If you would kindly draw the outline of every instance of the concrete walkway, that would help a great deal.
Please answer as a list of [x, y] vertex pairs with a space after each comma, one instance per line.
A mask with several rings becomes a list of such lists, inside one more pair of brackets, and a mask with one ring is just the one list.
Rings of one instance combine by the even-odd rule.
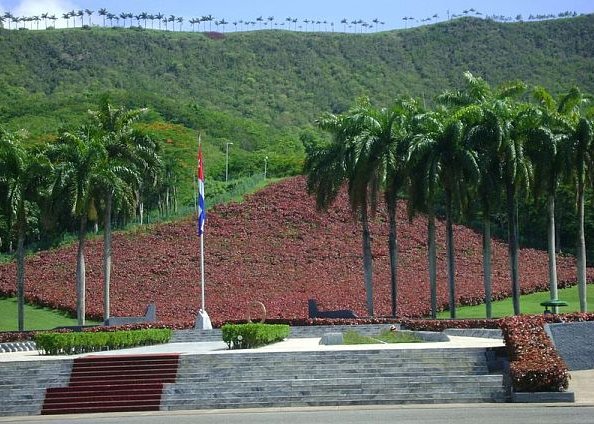
[[383, 349], [429, 349], [486, 347], [499, 347], [504, 346], [503, 341], [499, 339], [493, 339], [469, 337], [449, 336], [450, 342], [399, 343], [389, 344], [345, 345], [319, 345], [320, 338], [288, 338], [283, 341], [253, 349], [237, 350], [229, 350], [226, 343], [222, 341], [216, 342], [172, 343], [116, 350], [74, 355], [63, 355], [47, 356], [41, 355], [36, 351], [28, 351], [4, 353], [0, 353], [0, 362], [39, 360], [45, 360], [70, 359], [92, 355], [154, 354], [162, 353], [198, 354], [236, 354], [244, 352], [276, 352], [309, 351], [358, 350]]

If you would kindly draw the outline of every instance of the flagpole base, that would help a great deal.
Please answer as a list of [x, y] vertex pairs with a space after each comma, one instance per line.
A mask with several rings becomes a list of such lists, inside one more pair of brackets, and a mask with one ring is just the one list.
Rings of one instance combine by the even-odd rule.
[[204, 330], [212, 330], [212, 326], [211, 321], [206, 311], [201, 309], [200, 309], [196, 318], [195, 325], [195, 329]]

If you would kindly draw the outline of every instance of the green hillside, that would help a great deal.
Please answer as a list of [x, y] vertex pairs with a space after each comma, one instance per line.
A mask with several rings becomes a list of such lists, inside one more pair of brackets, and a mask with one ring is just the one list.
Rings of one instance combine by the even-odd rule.
[[116, 28], [0, 31], [0, 123], [12, 130], [27, 128], [33, 141], [50, 140], [60, 126], [73, 125], [84, 119], [86, 110], [95, 107], [101, 93], [108, 93], [112, 102], [130, 107], [148, 107], [152, 111], [145, 130], [164, 141], [165, 157], [183, 170], [181, 196], [187, 202], [191, 196], [191, 180], [195, 157], [197, 131], [203, 132], [208, 176], [216, 180], [224, 179], [225, 145], [232, 142], [229, 169], [232, 176], [262, 174], [266, 155], [269, 175], [280, 176], [299, 173], [304, 152], [298, 135], [323, 111], [339, 112], [345, 110], [357, 96], [366, 95], [379, 104], [387, 104], [398, 95], [411, 95], [422, 99], [429, 105], [435, 95], [445, 89], [457, 87], [464, 71], [469, 70], [495, 85], [505, 80], [522, 79], [559, 93], [577, 83], [584, 91], [594, 92], [594, 59], [591, 54], [594, 43], [594, 14], [575, 18], [525, 23], [499, 23], [488, 20], [467, 18], [411, 29], [370, 34], [310, 33], [272, 30], [230, 33], [173, 32]]
[[19, 125], [27, 122], [27, 118], [46, 114], [50, 105], [51, 119], [33, 128], [35, 132], [47, 131], [58, 125], [64, 117], [85, 110], [97, 92], [108, 91], [128, 104], [151, 106], [167, 119], [193, 126], [203, 124], [188, 106], [192, 104], [246, 118], [280, 129], [311, 123], [320, 111], [345, 109], [357, 95], [366, 94], [380, 102], [388, 102], [397, 95], [425, 96], [427, 100], [445, 88], [456, 86], [466, 69], [494, 84], [511, 79], [524, 79], [557, 92], [577, 83], [586, 90], [594, 89], [592, 46], [594, 42], [594, 14], [570, 19], [525, 23], [503, 24], [487, 20], [468, 18], [413, 29], [369, 34], [308, 33], [283, 31], [260, 31], [220, 34], [220, 38], [199, 33], [104, 28], [37, 31], [0, 31], [0, 70], [0, 119]]

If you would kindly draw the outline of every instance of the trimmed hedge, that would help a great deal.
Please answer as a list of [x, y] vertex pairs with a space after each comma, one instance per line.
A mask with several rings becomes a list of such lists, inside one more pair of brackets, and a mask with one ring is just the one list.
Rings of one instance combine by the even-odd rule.
[[530, 392], [565, 391], [569, 384], [569, 372], [565, 363], [556, 351], [551, 341], [544, 330], [545, 318], [541, 316], [516, 316], [502, 319], [501, 326], [510, 361], [510, 374], [514, 390], [522, 392]]
[[248, 324], [226, 324], [221, 327], [223, 340], [227, 343], [229, 349], [247, 349], [261, 346], [280, 341], [288, 337], [290, 330], [289, 325], [278, 324], [246, 323]]
[[142, 330], [120, 331], [84, 332], [40, 333], [35, 336], [35, 340], [38, 350], [44, 355], [75, 354], [125, 348], [139, 346], [166, 343], [171, 339], [172, 333], [171, 329], [144, 329]]

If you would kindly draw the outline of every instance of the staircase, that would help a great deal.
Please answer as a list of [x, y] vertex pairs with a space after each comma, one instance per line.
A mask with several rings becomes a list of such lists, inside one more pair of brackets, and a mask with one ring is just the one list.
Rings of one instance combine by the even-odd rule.
[[264, 352], [256, 353], [232, 352], [204, 355], [185, 355], [181, 357], [177, 381], [165, 386], [161, 406], [162, 410], [262, 407], [383, 404], [495, 402], [504, 402], [506, 398], [502, 374], [489, 374], [485, 348], [468, 349], [418, 349], [402, 350], [382, 349], [372, 350], [289, 352], [280, 353]]
[[63, 414], [74, 413], [107, 412], [146, 411], [159, 410], [161, 399], [163, 384], [175, 382], [178, 368], [179, 354], [160, 354], [158, 355], [94, 356], [78, 358], [73, 361], [72, 370], [68, 386], [47, 389], [41, 414]]

